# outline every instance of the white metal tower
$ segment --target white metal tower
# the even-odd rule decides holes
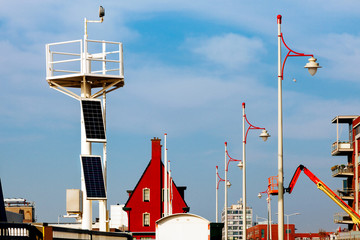
[[[87,23],[102,23],[105,14],[104,9],[100,7],[99,15],[100,19],[95,21],[84,19],[84,39],[63,42],[51,43],[46,45],[46,79],[50,87],[63,93],[79,101],[95,99],[101,97],[102,99],[102,114],[104,129],[106,132],[106,94],[124,86],[123,55],[122,43],[99,40],[92,40],[88,39],[87,28]],[[106,168],[107,164],[106,149],[106,138],[102,140],[91,140],[86,136],[87,132],[84,116],[82,109],[81,120],[81,155],[92,155],[92,142],[101,142],[103,145],[103,163],[102,161],[104,183],[106,192]],[[83,209],[81,217],[82,228],[91,230],[92,226],[92,199],[88,199],[83,172],[82,170],[81,177],[81,189],[83,193]],[[107,197],[99,200],[99,209],[100,231],[108,231],[107,216]],[[97,89],[97,91],[92,92],[92,89]]]

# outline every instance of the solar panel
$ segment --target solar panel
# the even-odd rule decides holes
[[[91,142],[106,142],[106,137],[104,123],[102,110],[101,101],[97,99],[82,99],[81,102],[82,111],[85,128],[86,136],[86,141]]]
[[[81,155],[81,158],[83,171],[85,183],[87,198],[88,199],[106,199],[106,193],[103,174],[101,161],[101,157],[99,156],[87,156]]]

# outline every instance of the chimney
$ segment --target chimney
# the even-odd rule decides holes
[[[161,143],[161,139],[156,137],[155,136],[152,140],[151,138],[152,144],[152,156],[151,160],[158,161],[160,162],[161,160],[161,149],[162,145],[159,143]]]

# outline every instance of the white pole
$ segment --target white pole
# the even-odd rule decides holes
[[[83,172],[81,170],[81,188],[83,195],[83,204],[82,225],[82,229],[86,229],[91,230],[92,228],[92,201],[87,199],[85,183]],[[81,113],[81,155],[91,155],[91,142],[87,142],[86,140],[85,123],[84,125],[83,113]],[[89,64],[87,61],[87,21],[85,17],[84,21],[85,25],[84,42],[84,57],[83,61],[84,67],[84,72],[87,73],[89,72]],[[81,98],[89,98],[91,95],[91,89],[90,85],[86,82],[86,78],[83,76],[83,83],[81,86]]]
[[[289,216],[291,215],[286,215],[287,219],[287,240],[289,240],[289,229],[288,231],[289,227]]]
[[[164,137],[164,191],[163,195],[164,199],[164,217],[168,216],[168,192],[167,187],[168,189],[167,182],[167,144],[166,139],[167,135],[165,132]]]
[[[277,15],[278,33],[278,184],[279,182],[278,191],[278,240],[284,240],[284,200],[283,196],[284,192],[283,185],[283,127],[282,104],[282,78],[281,67],[282,69],[281,62],[281,15]]]
[[[83,195],[83,206],[82,225],[82,229],[92,230],[92,202],[91,200],[87,200],[87,197],[85,183],[83,172],[82,170],[81,172],[81,188]],[[84,155],[91,155],[91,142],[87,142],[86,139],[85,126],[82,112],[81,114],[81,154]],[[85,81],[85,76],[84,78],[84,82],[81,88],[81,97],[86,98],[88,98],[91,94],[91,89],[87,83]]]
[[[270,221],[269,210],[268,208],[267,222],[267,240],[271,239],[269,238],[270,232],[270,228],[269,230],[270,226]],[[268,205],[267,203],[267,207],[270,207]]]
[[[168,211],[168,215],[172,215],[172,183],[171,174],[170,165],[170,161],[169,159],[168,163],[169,177],[168,175],[169,185],[169,202]]]
[[[227,147],[227,143],[225,143],[225,182],[225,201],[224,205],[225,211],[224,218],[224,222],[225,236],[225,240],[228,240],[228,224],[227,213],[228,209],[227,194],[227,169],[227,153],[226,155]]]
[[[270,234],[269,238],[270,237],[269,239],[271,240],[272,238],[272,220],[271,213],[272,215],[271,210],[271,199],[269,194],[268,199],[269,197],[268,206],[269,215],[270,227]]]
[[[100,226],[99,230],[102,231],[107,231],[107,200],[100,200],[99,203],[99,220]],[[106,192],[107,190],[107,146],[105,141],[103,144],[103,168],[104,168],[103,172],[104,176],[104,182]],[[104,91],[103,96],[103,112],[104,120],[103,118],[105,131],[106,131],[106,94]]]
[[[247,226],[246,211],[246,152],[245,152],[246,150],[245,145],[246,147],[245,130],[245,103],[242,103],[243,119],[242,123],[243,139],[243,157],[242,155],[243,161],[243,194],[242,192],[243,198],[243,232],[242,230],[243,235],[243,239],[246,239],[246,235],[247,231],[246,226]]]
[[[358,151],[358,136],[355,136],[355,162],[354,166],[355,170],[355,205],[355,209],[356,213],[359,213],[359,194],[358,196],[359,190],[359,176],[358,167],[359,161],[358,163],[359,158]],[[357,232],[359,230],[357,225],[356,224],[356,228]]]
[[[218,172],[218,166],[216,166],[216,186],[215,184],[216,188],[216,224],[218,221],[218,186],[217,188],[218,184],[218,178],[217,180]]]

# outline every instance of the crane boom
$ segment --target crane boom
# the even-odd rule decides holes
[[[303,165],[299,165],[295,172],[291,181],[288,188],[285,189],[290,195],[300,175],[301,171],[302,171],[317,185],[318,189],[322,191],[347,213],[348,213],[354,223],[359,227],[360,227],[360,215],[357,213],[346,203],[334,192],[324,183],[318,178],[309,170],[304,166]]]

